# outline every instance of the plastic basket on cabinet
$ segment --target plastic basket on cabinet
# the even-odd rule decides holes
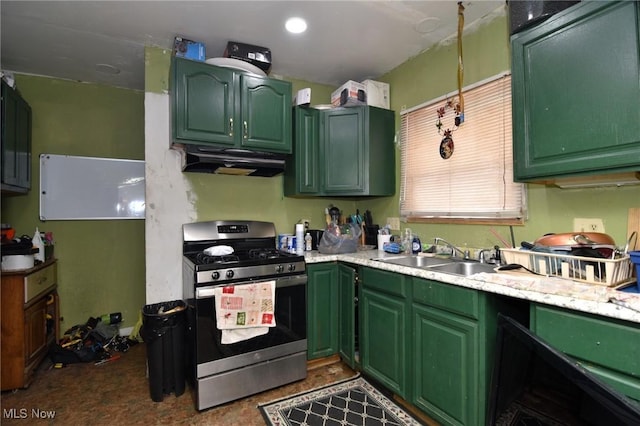
[[[633,265],[628,255],[615,259],[607,259],[588,257],[574,256],[563,254],[548,253],[519,249],[501,249],[504,258],[507,263],[519,264],[540,274],[560,277],[586,283],[606,286],[610,287],[627,284],[634,281],[633,272]]]

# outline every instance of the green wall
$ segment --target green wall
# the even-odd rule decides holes
[[[61,332],[77,324],[84,324],[88,318],[112,312],[122,312],[125,326],[133,326],[138,318],[138,312],[145,302],[144,243],[144,220],[62,221],[40,222],[39,217],[39,155],[43,153],[114,158],[144,159],[144,96],[142,92],[48,78],[20,75],[16,75],[17,87],[32,109],[33,120],[32,135],[32,188],[28,195],[2,198],[2,223],[11,223],[19,235],[27,234],[32,237],[37,225],[40,231],[52,231],[55,239],[55,256],[58,260],[58,286],[63,320]]]

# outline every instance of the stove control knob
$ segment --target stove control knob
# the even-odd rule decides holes
[[[281,273],[284,272],[284,265],[280,264],[279,263],[276,267],[276,271],[277,273]]]
[[[228,270],[226,273],[226,278],[233,278],[234,274],[234,271],[232,270]]]
[[[212,279],[214,280],[218,280],[220,277],[220,275],[218,271],[214,271],[211,275]]]
[[[288,271],[291,272],[295,271],[295,264],[289,264],[288,267]]]

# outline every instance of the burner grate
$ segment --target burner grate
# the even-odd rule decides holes
[[[219,256],[209,255],[202,252],[195,255],[195,260],[197,264],[223,264],[236,263],[240,260],[238,256],[234,255],[225,255]]]
[[[261,259],[259,260],[279,258],[282,257],[280,251],[276,249],[265,249],[262,248],[258,249],[253,249],[249,250],[248,255],[250,259]]]

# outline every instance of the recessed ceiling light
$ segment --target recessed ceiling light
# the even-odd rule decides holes
[[[301,18],[297,17],[293,17],[288,19],[285,24],[285,28],[290,32],[296,34],[304,32],[307,28],[307,24],[305,20]]]
[[[419,33],[423,34],[427,34],[432,32],[439,28],[440,24],[440,19],[433,17],[427,17],[419,21],[414,25],[414,29]]]
[[[120,69],[112,65],[108,64],[102,64],[104,63],[100,64],[95,65],[96,72],[97,71],[101,73],[115,75],[119,74],[121,71]]]

